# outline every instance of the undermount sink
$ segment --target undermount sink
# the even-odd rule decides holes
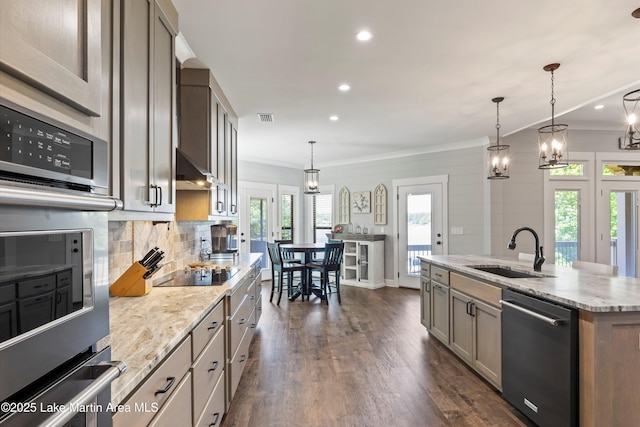
[[[504,277],[511,278],[535,278],[554,277],[539,273],[534,273],[511,269],[510,267],[498,266],[474,266],[472,265],[467,267],[486,272]]]

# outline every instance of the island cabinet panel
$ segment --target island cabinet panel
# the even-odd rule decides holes
[[[472,309],[473,299],[451,288],[450,293],[450,348],[461,358],[469,364],[473,363],[473,320],[471,309]]]
[[[425,277],[421,276],[421,321],[422,325],[426,327],[430,332],[431,328],[431,303],[432,305],[431,296],[431,284],[430,279]]]
[[[448,285],[449,281],[449,271],[432,266],[431,271],[431,334],[443,342],[444,344],[449,345],[449,294],[450,290]]]
[[[502,389],[502,373],[501,366],[502,362],[501,351],[501,310],[474,299],[473,308],[473,367],[489,381],[500,390]]]
[[[580,356],[579,373],[579,412],[580,425],[588,427],[603,426],[637,426],[640,418],[640,394],[638,390],[640,379],[640,312],[595,313],[579,310],[579,352]]]
[[[223,371],[215,386],[214,390],[206,404],[200,418],[193,423],[197,427],[216,427],[221,425],[221,422],[225,413],[225,375]]]

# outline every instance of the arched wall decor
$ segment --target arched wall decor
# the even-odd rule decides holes
[[[350,193],[347,187],[342,187],[339,192],[338,203],[338,224],[348,224],[350,221]]]
[[[383,225],[387,224],[387,189],[383,184],[379,184],[374,191],[374,225]]]

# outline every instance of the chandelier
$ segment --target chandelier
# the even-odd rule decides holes
[[[495,127],[496,129],[496,145],[490,145],[487,148],[489,154],[488,159],[488,179],[504,179],[509,178],[509,145],[500,145],[500,133],[499,112],[499,103],[503,101],[505,97],[497,97],[492,99],[492,102],[496,103],[497,118]]]
[[[320,192],[319,187],[319,169],[314,169],[313,162],[313,145],[317,142],[313,141],[308,141],[311,146],[311,167],[304,170],[304,194],[316,194]]]
[[[568,124],[555,124],[555,111],[554,84],[554,71],[560,67],[560,63],[554,63],[543,67],[544,70],[551,73],[551,101],[550,101],[552,112],[551,125],[543,126],[538,129],[539,163],[539,169],[554,169],[568,167]]]

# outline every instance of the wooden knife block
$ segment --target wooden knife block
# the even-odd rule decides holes
[[[110,293],[115,296],[143,296],[147,294],[152,290],[152,286],[151,282],[144,279],[143,276],[149,271],[138,262],[134,262],[109,288]]]

